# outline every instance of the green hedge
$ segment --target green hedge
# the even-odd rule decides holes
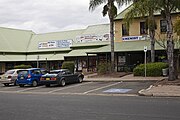
[[[63,61],[62,68],[63,69],[67,69],[74,73],[75,65],[73,61],[65,61],[64,63]]]
[[[20,65],[14,66],[14,69],[25,69],[32,68],[32,66],[30,65],[26,65],[22,64]]]
[[[146,68],[147,68],[146,71],[146,76],[161,76],[162,74],[162,69],[167,68],[168,68],[168,64],[166,63],[161,62],[158,62],[154,63],[147,63]],[[133,72],[134,76],[144,76],[145,72],[145,68],[144,64],[141,64],[139,65],[133,69]]]
[[[110,67],[110,63],[106,63],[102,62],[103,63],[99,63],[97,67],[97,70],[98,74],[105,74],[109,71]]]

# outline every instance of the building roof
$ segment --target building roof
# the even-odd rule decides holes
[[[95,25],[89,26],[85,29],[73,30],[68,31],[64,31],[49,33],[39,34],[35,34],[34,32],[27,30],[21,30],[17,29],[7,28],[0,27],[0,43],[1,41],[0,48],[0,52],[11,52],[18,53],[18,52],[25,53],[40,52],[59,51],[71,51],[71,47],[93,46],[99,46],[108,44],[108,42],[97,42],[95,41],[86,43],[77,42],[77,36],[88,35],[100,35],[104,34],[109,33],[109,24],[102,24],[98,25]],[[39,43],[42,42],[57,41],[60,40],[72,40],[72,45],[69,47],[59,48],[61,47],[53,48],[39,48]]]
[[[26,52],[26,49],[32,37],[35,33],[31,31],[26,30],[22,30],[7,28],[0,27],[0,51],[7,52]]]
[[[101,41],[81,42],[77,42],[77,36],[98,36],[102,34],[106,34],[109,33],[109,24],[104,24],[100,25],[95,25],[89,26],[85,29],[74,30],[66,31],[55,32],[51,33],[37,34],[31,31],[27,30],[21,30],[17,29],[7,28],[0,27],[0,43],[1,41],[0,48],[0,53],[1,53],[0,57],[0,61],[37,61],[37,56],[39,56],[39,60],[41,61],[48,60],[64,60],[64,56],[68,57],[69,56],[87,56],[86,52],[87,52],[91,51],[90,47],[94,47],[95,46],[99,47],[101,46],[108,45],[110,41],[105,41],[99,42]],[[64,47],[60,48],[61,47],[49,48],[39,48],[39,42],[60,41],[62,40],[72,40],[72,45],[68,47]]]
[[[131,5],[118,14],[114,20],[121,20],[125,18],[125,16],[130,10],[133,6],[133,4],[131,4]],[[158,11],[157,11],[153,14],[156,15],[160,15],[162,14]],[[180,13],[180,10],[177,10],[172,12],[173,14],[176,13]],[[137,18],[140,17],[142,16],[137,16]]]
[[[130,6],[125,9],[116,16],[115,20],[123,19],[125,17],[126,13],[130,12],[129,11],[133,6],[133,4],[130,5]]]
[[[82,35],[95,34],[100,34],[109,33],[110,29],[110,25],[108,24],[101,24],[97,25],[93,25],[86,27],[88,28],[82,31]]]
[[[38,43],[41,42],[46,42],[56,40],[72,40],[74,44],[75,40],[75,37],[79,35],[81,35],[81,34],[84,29],[80,29],[82,30],[74,30],[68,31],[56,32],[52,33],[38,34],[34,35],[31,40],[28,46],[27,52],[35,52],[50,51],[66,51],[71,49],[69,48],[61,48],[45,49],[38,49]]]

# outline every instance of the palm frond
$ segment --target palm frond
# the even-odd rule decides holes
[[[100,6],[102,4],[107,2],[107,0],[90,0],[89,5],[89,9],[90,11],[94,11],[96,7]]]
[[[103,16],[106,16],[108,12],[109,8],[107,4],[103,7],[102,15],[103,13]]]
[[[117,8],[113,3],[111,10],[112,15],[113,13],[113,17],[116,17],[117,15]]]
[[[123,5],[127,5],[132,3],[137,0],[115,0],[118,6],[121,7]]]

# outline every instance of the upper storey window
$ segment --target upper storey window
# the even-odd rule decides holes
[[[147,34],[147,26],[145,22],[140,22],[140,34]]]
[[[129,35],[129,31],[126,25],[124,24],[122,24],[122,36],[128,36]]]
[[[160,20],[160,29],[161,33],[163,33],[167,32],[167,21],[165,20]]]

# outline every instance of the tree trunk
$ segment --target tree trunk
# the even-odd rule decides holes
[[[155,62],[155,40],[154,35],[155,37],[155,31],[154,30],[150,30],[149,32],[150,36],[151,46],[151,62]]]
[[[153,12],[153,10],[150,10],[149,13],[149,32],[151,44],[151,62],[155,62],[155,22]]]
[[[109,5],[109,9],[108,13],[110,22],[110,35],[111,49],[111,68],[110,72],[113,73],[115,68],[115,64],[114,53],[114,14],[112,12],[114,11],[111,10],[113,5],[113,1],[112,0],[108,0]]]
[[[111,47],[111,71],[113,74],[114,70],[114,66],[115,68],[114,63],[115,63],[114,56],[114,23],[113,19],[111,20],[110,21],[110,33]]]
[[[171,81],[176,79],[175,75],[174,60],[174,49],[173,34],[173,26],[170,12],[166,11],[167,28],[167,53],[168,59],[169,69],[169,73],[168,80]]]

